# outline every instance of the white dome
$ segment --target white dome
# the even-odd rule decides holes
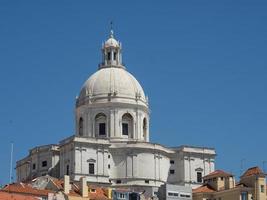
[[[106,41],[105,42],[105,47],[119,47],[119,42],[115,39],[112,37],[111,37]]]
[[[94,102],[99,101],[106,102],[108,98],[109,101],[131,103],[139,101],[141,103],[145,105],[147,104],[144,92],[141,86],[137,80],[128,72],[124,68],[110,67],[105,68],[101,68],[88,79],[83,86],[80,93],[79,98],[79,102],[84,102],[88,97],[94,101]]]

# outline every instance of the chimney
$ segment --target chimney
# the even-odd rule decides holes
[[[65,194],[69,194],[70,188],[71,190],[70,179],[68,175],[64,175],[64,192]]]
[[[235,187],[235,178],[232,176],[228,176],[230,177],[225,177],[225,187],[226,191],[227,189],[231,189]]]
[[[112,189],[110,188],[107,188],[103,189],[105,196],[109,198],[110,199],[112,199]]]
[[[80,192],[83,198],[84,197],[88,197],[88,188],[87,184],[86,177],[81,177],[80,180]]]

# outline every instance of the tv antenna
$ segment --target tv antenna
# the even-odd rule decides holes
[[[240,165],[240,176],[242,176],[242,172],[243,173],[246,160],[244,157],[242,160],[241,158]]]
[[[13,144],[14,146],[13,142],[11,142],[11,146],[10,161],[10,172],[9,176],[10,174],[9,179],[9,183],[11,183],[13,179],[13,172],[12,174],[13,170],[12,167],[13,169]]]

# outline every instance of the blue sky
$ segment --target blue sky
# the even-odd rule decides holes
[[[151,111],[151,141],[170,146],[178,146],[183,144],[215,147],[217,151],[216,167],[240,175],[241,160],[246,159],[243,163],[244,168],[256,165],[263,166],[263,161],[267,160],[266,155],[267,127],[267,11],[267,1],[232,1],[120,1],[15,1],[1,0],[0,5],[0,121],[0,156],[2,163],[0,169],[0,184],[8,183],[9,171],[10,142],[14,140],[14,161],[26,155],[29,149],[38,145],[55,143],[74,133],[74,106],[75,98],[85,80],[96,70],[101,58],[100,48],[102,42],[108,37],[110,20],[114,22],[115,37],[123,43],[123,58],[127,68],[140,82],[149,98]]]

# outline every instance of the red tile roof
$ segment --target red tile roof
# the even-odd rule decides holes
[[[213,189],[208,185],[204,185],[202,186],[201,186],[195,189],[193,189],[193,193],[210,193],[216,191]]]
[[[59,179],[53,178],[55,179],[51,179],[52,182],[59,190],[63,190],[64,188],[64,181]]]
[[[0,191],[21,194],[25,194],[37,196],[48,196],[48,193],[54,193],[53,191],[47,190],[43,190],[34,188],[27,184],[21,183],[15,183],[7,185]]]
[[[250,168],[240,177],[246,177],[254,175],[264,175],[263,171],[258,167],[257,166],[255,167]]]
[[[109,198],[104,194],[104,190],[101,188],[97,188],[95,192],[89,192],[89,199],[92,200],[109,200]]]
[[[233,175],[222,170],[215,170],[215,171],[203,177],[203,179],[207,179],[215,177],[226,177],[233,176]]]
[[[11,193],[0,191],[0,200],[37,200],[40,198],[32,196],[28,195],[18,194]]]

